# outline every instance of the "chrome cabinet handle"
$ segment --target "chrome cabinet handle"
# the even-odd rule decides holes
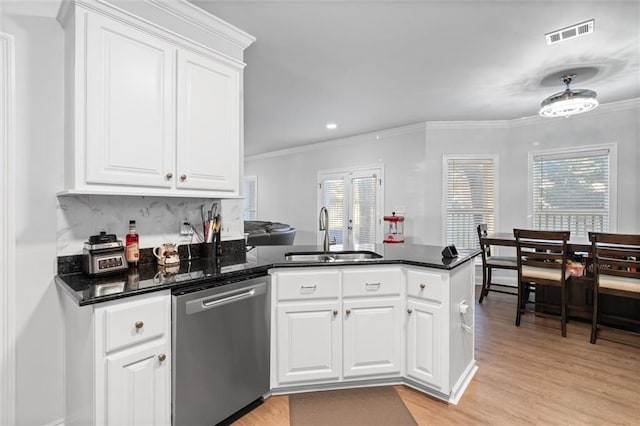
[[[414,311],[410,308],[408,310],[407,308],[407,313],[410,314]]]
[[[165,354],[162,354],[158,355],[158,359],[161,363],[162,362],[166,360],[166,356]]]
[[[379,282],[375,283],[365,283],[365,289],[368,290],[378,290],[382,284]]]
[[[351,310],[349,309],[346,310],[346,315],[350,315],[351,314]]]
[[[311,293],[315,291],[317,287],[317,285],[312,285],[308,286],[302,285],[300,291],[302,292],[306,292]]]
[[[423,283],[420,284],[420,289],[423,289],[427,286]]]
[[[182,181],[185,181],[187,179],[187,175],[186,174],[182,174],[180,177],[181,182]]]
[[[142,329],[144,325],[143,321],[136,321],[135,324],[135,328],[139,330],[140,329]]]
[[[167,172],[166,174],[166,178],[167,180],[171,180],[173,177],[173,173],[171,172]]]
[[[338,310],[333,310],[333,315],[334,317],[338,315]]]

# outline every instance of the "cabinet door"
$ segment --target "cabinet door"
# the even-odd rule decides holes
[[[169,349],[167,341],[163,339],[154,344],[142,345],[108,357],[106,361],[107,372],[106,377],[106,425],[170,425],[171,392],[170,387],[170,368]]]
[[[213,58],[205,57],[189,51],[180,51],[178,55],[178,104],[177,187],[181,188],[239,192],[240,136],[240,92],[239,83],[240,71]]]
[[[401,373],[402,345],[401,305],[399,297],[391,299],[357,300],[343,300],[343,313],[344,317],[343,326],[344,340],[343,357],[343,376],[347,378],[385,374],[397,374]]]
[[[423,303],[409,299],[407,305],[408,322],[407,327],[407,358],[406,375],[412,379],[446,393],[446,389],[442,389],[444,374],[444,359],[443,350],[445,343],[443,338],[446,330],[443,330],[444,322],[442,305]]]
[[[277,372],[278,384],[284,384],[302,382],[329,381],[337,381],[340,376],[341,332],[341,318],[338,301],[330,302],[312,302],[286,305],[281,303],[276,310]]]
[[[86,111],[86,174],[88,183],[159,187],[170,187],[174,184],[168,173],[175,174],[175,49],[161,40],[131,27],[90,13],[87,18]],[[76,104],[78,111],[83,110]]]

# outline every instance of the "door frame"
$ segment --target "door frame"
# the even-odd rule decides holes
[[[15,206],[15,84],[15,41],[12,35],[0,33],[0,149],[2,153],[0,179],[0,249],[4,255],[0,257],[0,391],[0,424],[15,424],[15,406],[16,376],[15,372],[16,354],[15,317],[15,257],[16,247]]]
[[[320,194],[321,175],[345,175],[351,173],[357,173],[375,170],[380,183],[378,191],[379,196],[379,200],[377,203],[379,207],[377,228],[376,233],[376,244],[381,244],[383,240],[384,234],[383,218],[384,214],[385,198],[384,186],[385,181],[384,174],[384,163],[377,163],[377,164],[348,167],[333,169],[318,170],[317,177],[317,210],[318,214],[323,205]],[[322,244],[324,236],[319,232],[317,234],[317,244]]]

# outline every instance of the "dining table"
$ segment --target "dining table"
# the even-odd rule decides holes
[[[570,317],[590,321],[592,317],[593,295],[594,280],[591,263],[591,244],[586,236],[571,237],[567,244],[567,250],[570,259],[579,259],[584,264],[583,275],[572,275],[568,281],[568,312]],[[628,324],[619,318],[623,317],[632,318],[640,320],[640,300],[620,298],[601,293],[599,301],[599,314],[609,326],[628,329]],[[553,287],[543,286],[536,289],[535,294],[536,300],[542,301],[546,304],[557,304],[559,309],[536,307],[536,311],[551,313],[559,313],[560,295],[559,289]],[[494,246],[516,247],[516,241],[513,232],[495,232],[480,239],[481,244],[488,244]]]

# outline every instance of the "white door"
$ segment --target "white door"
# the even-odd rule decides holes
[[[391,299],[357,300],[343,300],[343,332],[344,336],[343,359],[343,376],[348,378],[386,374],[401,374],[402,346],[401,305],[399,298]]]
[[[443,327],[444,322],[442,305],[437,306],[426,303],[421,303],[410,299],[407,303],[407,314],[408,318],[407,331],[407,358],[406,373],[409,378],[425,384],[444,393],[448,393],[448,389],[443,389],[444,371],[443,361],[444,363],[443,349],[445,344]]]
[[[240,136],[240,71],[213,58],[186,51],[180,51],[178,55],[178,67],[177,176],[176,185],[180,188],[225,191],[239,194]]]
[[[348,171],[332,172],[319,172],[318,212],[322,206],[327,208],[329,215],[329,237],[339,248],[350,247],[357,249],[373,249],[376,243],[382,243],[382,219],[383,213],[382,168],[373,168]],[[318,244],[323,242],[323,233],[318,233]]]
[[[107,357],[106,365],[107,369],[106,388],[107,397],[106,406],[106,425],[170,425],[170,414],[171,400],[170,377],[171,372],[168,345],[164,339],[154,344],[144,345]]]
[[[112,184],[159,187],[172,187],[175,164],[174,150],[175,144],[175,49],[161,40],[130,27],[90,13],[87,26],[86,107],[86,172],[87,183]]]
[[[277,328],[277,376],[279,384],[302,382],[327,381],[337,381],[340,376],[341,344],[341,315],[339,311],[339,301],[332,302],[312,302],[278,306],[276,314]]]

